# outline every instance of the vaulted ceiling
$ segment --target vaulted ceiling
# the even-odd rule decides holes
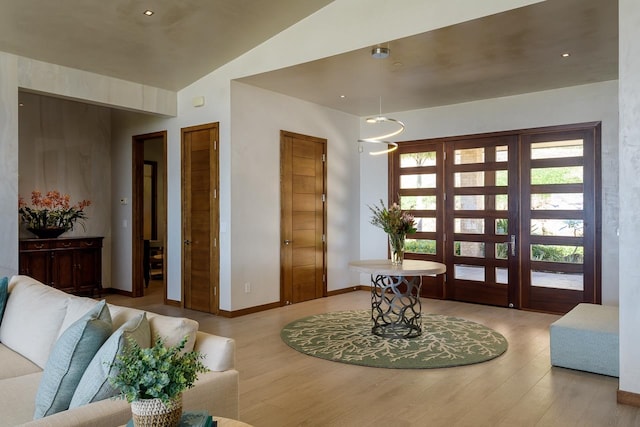
[[[0,51],[171,90],[179,90],[256,46],[328,4],[333,0],[134,0],[0,0]],[[144,14],[147,8],[155,13],[149,17]]]
[[[382,43],[392,51],[387,59],[375,59],[370,56],[371,47],[245,78],[240,81],[360,116],[378,113],[381,103],[383,111],[402,111],[617,79],[618,47],[618,9],[616,0],[547,0],[540,3],[398,40]],[[48,62],[177,91],[328,4],[332,0],[156,0],[149,2],[122,0],[63,0],[57,1],[27,0],[0,0],[0,50]],[[156,13],[148,17],[142,13],[147,7]]]

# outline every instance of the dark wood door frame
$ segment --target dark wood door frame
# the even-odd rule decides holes
[[[146,141],[151,140],[161,139],[163,146],[163,157],[165,165],[161,179],[166,183],[167,136],[167,131],[160,131],[151,133],[132,136],[132,143],[132,209],[132,297],[140,297],[144,295],[144,273],[143,269],[144,249],[144,238],[143,234],[144,212],[143,206],[144,198],[144,145]],[[166,213],[166,185],[164,185],[165,198],[163,196],[164,204],[164,209]],[[165,279],[164,300],[166,304],[167,296],[166,281]],[[164,235],[166,236],[166,224],[163,224],[165,231]]]

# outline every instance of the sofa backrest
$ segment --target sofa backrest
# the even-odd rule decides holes
[[[63,322],[66,315],[69,302],[69,295],[61,291],[54,289],[26,276],[13,276],[9,283],[9,294],[3,319],[0,328],[0,341],[9,348],[27,358],[40,367],[44,368],[52,347],[57,339]]]
[[[28,276],[12,276],[9,285],[9,296],[4,316],[0,328],[0,342],[30,360],[43,369],[56,340],[70,325],[81,317],[98,301],[93,299],[71,295],[48,286]],[[189,336],[186,347],[187,351],[193,350],[199,324],[191,319],[167,316],[147,312],[152,338],[163,337],[166,345],[175,345],[185,336]],[[131,318],[141,313],[141,310],[109,304],[114,331]]]

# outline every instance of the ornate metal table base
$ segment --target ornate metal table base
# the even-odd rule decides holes
[[[419,297],[422,280],[420,275],[409,278],[402,276],[377,275],[371,275],[372,289],[371,297],[373,326],[372,333],[385,338],[413,338],[421,335],[421,302]]]

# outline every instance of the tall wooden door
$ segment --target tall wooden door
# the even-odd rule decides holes
[[[219,308],[219,255],[218,240],[219,236],[218,167],[219,160],[217,143],[218,137],[218,123],[182,128],[182,169],[183,173],[182,192],[182,209],[183,241],[182,260],[184,307],[190,309],[212,313],[217,313]]]
[[[518,307],[518,254],[516,249],[519,217],[517,136],[499,136],[468,138],[451,141],[445,144],[446,156],[445,170],[446,194],[446,210],[445,228],[446,232],[447,296],[456,300],[503,306]]]
[[[444,159],[443,142],[408,141],[402,144],[394,151],[389,154],[389,166],[390,176],[398,179],[390,179],[389,192],[389,203],[395,202],[399,203],[402,209],[414,215],[416,227],[416,233],[407,237],[405,244],[406,258],[444,263]],[[423,276],[420,293],[422,297],[433,298],[445,298],[444,275]]]
[[[600,243],[600,167],[597,155],[600,151],[599,140],[600,126],[587,126],[576,129],[570,128],[524,135],[522,139],[522,177],[521,192],[522,214],[522,260],[523,264],[522,283],[522,304],[525,308],[552,312],[565,313],[581,302],[601,303],[601,288],[597,285],[601,270]]]
[[[321,297],[326,295],[326,188],[326,140],[282,131],[281,136],[281,304],[287,304],[301,302]]]

